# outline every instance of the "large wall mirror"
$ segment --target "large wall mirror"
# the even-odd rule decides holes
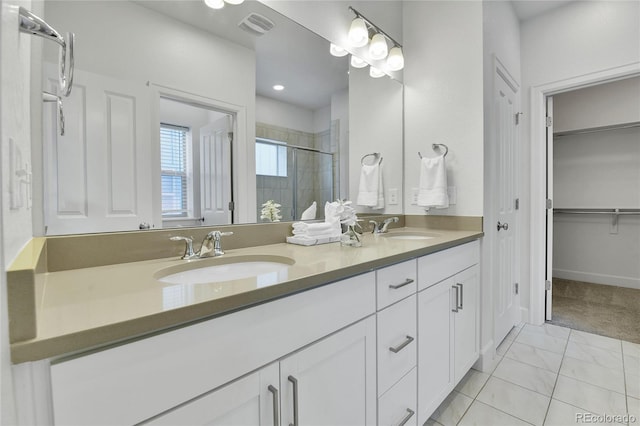
[[[252,1],[218,10],[209,9],[201,0],[151,1],[55,1],[43,2],[43,18],[59,30],[76,32],[75,83],[71,97],[63,98],[66,129],[61,137],[55,106],[43,104],[43,212],[45,235],[53,235],[260,222],[261,205],[269,199],[280,204],[282,220],[299,220],[303,211],[316,201],[319,220],[323,218],[323,203],[339,198],[356,200],[361,156],[376,151],[385,158],[385,188],[397,191],[394,199],[382,209],[360,208],[361,212],[402,213],[402,84],[387,77],[372,80],[364,69],[349,69],[349,58],[329,55],[329,42],[259,2]],[[48,43],[43,45],[42,90],[56,92],[57,50]],[[280,83],[284,90],[273,89]]]

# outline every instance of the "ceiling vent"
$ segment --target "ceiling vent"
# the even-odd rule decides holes
[[[254,35],[259,36],[263,35],[274,27],[274,23],[272,21],[265,17],[256,13],[251,13],[244,18],[238,25],[241,29]]]

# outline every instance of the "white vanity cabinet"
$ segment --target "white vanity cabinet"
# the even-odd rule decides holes
[[[439,405],[478,359],[479,355],[479,269],[477,265],[479,258],[479,242],[473,242],[418,259],[419,294],[418,299],[418,422],[423,425]]]

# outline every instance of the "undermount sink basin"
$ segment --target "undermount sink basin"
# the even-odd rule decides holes
[[[268,285],[287,280],[287,268],[295,263],[293,259],[281,256],[265,255],[246,255],[248,256],[224,257],[225,256],[190,261],[186,263],[162,269],[154,274],[154,278],[161,282],[171,284],[194,284],[213,283],[237,280],[249,278],[255,278],[258,285]]]
[[[422,232],[400,231],[395,231],[397,232],[392,232],[381,235],[386,238],[402,240],[427,240],[439,237],[441,235],[436,233]]]

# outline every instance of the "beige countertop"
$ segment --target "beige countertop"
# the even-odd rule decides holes
[[[35,288],[36,338],[12,343],[11,347],[12,361],[18,363],[68,355],[133,339],[203,320],[302,291],[401,261],[431,253],[480,238],[483,233],[475,231],[426,230],[422,228],[402,228],[385,235],[401,232],[433,232],[438,236],[427,240],[408,240],[389,238],[382,235],[364,234],[362,248],[341,247],[339,242],[309,247],[283,243],[228,250],[222,257],[186,261],[175,257],[35,274]],[[249,256],[281,256],[291,259],[294,263],[280,272],[276,279],[258,279],[254,277],[215,283],[185,284],[171,284],[160,282],[157,278],[165,268],[179,269],[181,265],[206,265],[228,262]]]

